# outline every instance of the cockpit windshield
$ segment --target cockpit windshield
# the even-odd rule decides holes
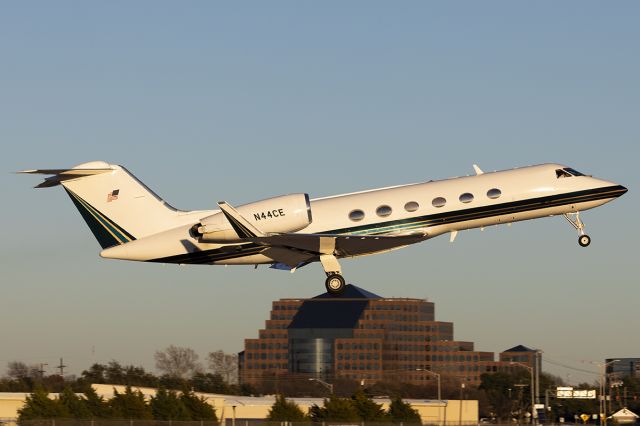
[[[584,174],[572,168],[564,168],[562,169],[556,169],[556,174],[557,178],[565,178],[577,176],[584,176]]]
[[[564,170],[568,172],[574,176],[584,176],[584,174],[572,168],[565,168]]]

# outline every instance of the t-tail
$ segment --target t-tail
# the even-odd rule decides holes
[[[182,225],[192,220],[190,213],[178,210],[169,205],[123,167],[100,161],[96,161],[81,164],[67,169],[48,169],[26,170],[19,173],[44,174],[51,175],[35,188],[43,188],[61,185],[70,197],[101,246],[106,248],[125,243]]]

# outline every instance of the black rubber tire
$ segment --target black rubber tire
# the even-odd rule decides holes
[[[578,240],[579,245],[583,247],[585,247],[589,246],[591,242],[591,238],[587,235],[581,235]]]
[[[325,285],[327,292],[333,295],[339,295],[344,292],[346,284],[345,279],[339,274],[330,274],[325,281]]]

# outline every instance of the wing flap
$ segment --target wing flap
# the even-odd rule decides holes
[[[255,243],[273,247],[281,247],[298,250],[314,255],[329,254],[334,254],[340,257],[345,257],[361,255],[388,250],[412,244],[422,241],[428,238],[426,234],[419,234],[399,236],[368,236],[312,234],[279,234],[262,237],[250,238],[246,240]],[[332,244],[327,244],[328,240],[333,240],[334,245],[331,253],[326,253],[326,247],[332,247]]]
[[[290,269],[307,262],[314,258],[315,255],[297,250],[281,247],[269,247],[260,253],[279,263],[284,264],[290,267]]]

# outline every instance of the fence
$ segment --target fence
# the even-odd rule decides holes
[[[274,422],[261,419],[232,419],[228,418],[223,421],[224,425],[220,422],[210,421],[167,421],[135,419],[127,420],[99,419],[86,420],[70,419],[53,419],[25,420],[17,423],[20,426],[430,426],[426,425],[410,423],[370,422],[345,422],[337,421],[315,422]],[[435,423],[431,426],[479,426],[475,423],[454,421],[449,421],[445,424],[441,423]],[[508,426],[513,426],[516,424],[512,424]]]
[[[227,418],[223,422],[207,421],[168,421],[133,419],[129,420],[99,419],[88,420],[68,419],[52,419],[24,420],[17,423],[20,426],[223,426],[222,423],[226,426],[429,426],[412,423],[370,422],[349,422],[343,421],[309,422],[274,422],[261,419],[231,419]],[[448,426],[477,426],[477,423],[452,421],[445,424]],[[436,423],[431,426],[445,426],[445,425]]]

